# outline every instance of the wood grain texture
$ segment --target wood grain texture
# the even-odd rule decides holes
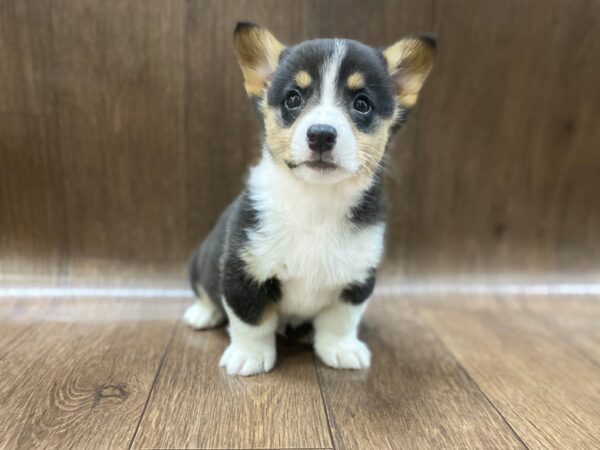
[[[560,335],[555,333],[541,321],[521,311],[512,311],[506,308],[501,312],[438,309],[423,309],[422,315],[457,359],[529,448],[597,448],[600,444],[600,381],[598,365],[582,355]],[[590,316],[589,321],[598,319]]]
[[[373,353],[372,368],[366,372],[335,371],[320,364],[318,369],[329,416],[336,448],[344,449],[463,448],[477,449],[482,448],[524,448],[523,444],[481,392],[478,387],[414,313],[406,301],[388,299],[375,301],[369,306],[364,322],[362,336]]]
[[[56,277],[60,272],[64,259],[66,241],[64,215],[64,194],[62,180],[63,173],[58,152],[58,132],[55,121],[56,113],[55,99],[52,87],[52,32],[50,20],[50,2],[26,1],[0,1],[0,282],[24,275],[42,275]]]
[[[32,322],[47,313],[51,306],[48,302],[44,302],[28,299],[16,299],[2,298],[0,301],[0,361],[16,346],[20,345],[22,341],[27,339],[28,334],[34,326]]]
[[[280,346],[276,368],[269,374],[248,378],[227,376],[218,365],[218,360],[227,343],[227,338],[223,329],[216,331],[196,332],[182,325],[178,329],[163,365],[132,448],[201,448],[205,449],[226,448],[330,448],[331,444],[325,414],[310,348]]]
[[[76,301],[51,302],[51,307],[41,306],[43,313],[18,323],[31,324],[27,334],[4,350],[0,362],[0,448],[128,448],[141,415],[162,357],[174,329],[174,319],[181,311],[181,303],[173,303],[168,314],[161,311],[162,318],[149,313],[153,305],[133,302],[88,302],[78,306]]]
[[[420,142],[421,159],[408,171],[418,177],[410,208],[418,211],[419,218],[412,229],[412,247],[404,257],[410,260],[413,268],[408,275],[503,275],[513,277],[561,272],[574,277],[580,272],[597,275],[600,251],[600,243],[597,232],[600,222],[597,194],[600,190],[600,161],[597,150],[600,146],[600,91],[597,87],[598,60],[595,56],[600,52],[600,4],[593,0],[511,1],[490,3],[463,1],[440,2],[437,15],[439,49],[435,67],[423,96]]]
[[[148,277],[169,269],[184,257],[183,243],[185,210],[185,191],[181,176],[185,167],[184,140],[184,2],[155,0],[136,2],[93,0],[80,1],[62,0],[53,3],[51,20],[54,33],[54,60],[60,145],[60,162],[65,169],[65,206],[69,240],[68,259],[78,263],[69,265],[65,277],[92,276],[97,279],[117,277],[135,261],[134,270],[146,271]]]
[[[0,274],[5,283],[18,278],[67,283],[83,277],[101,283],[183,283],[185,262],[194,247],[203,239],[226,204],[238,193],[247,165],[257,157],[261,131],[243,91],[241,75],[232,51],[231,32],[236,20],[252,20],[268,26],[285,43],[317,37],[343,36],[382,47],[409,33],[436,31],[439,45],[435,66],[416,111],[392,144],[389,174],[391,213],[388,230],[387,261],[391,273],[410,278],[463,274],[487,276],[497,273],[542,277],[549,272],[597,274],[600,258],[600,210],[597,206],[600,136],[600,93],[596,85],[600,39],[600,4],[594,0],[512,0],[500,3],[458,1],[264,0],[145,0],[60,0],[53,2],[6,0],[0,5],[0,209]]]
[[[316,363],[310,348],[279,342],[279,360],[272,374],[250,378],[227,377],[216,363],[228,340],[223,329],[197,333],[176,322],[187,301],[176,299],[71,299],[0,301],[0,448],[328,448],[355,449],[438,448],[592,448],[598,447],[600,363],[595,359],[598,349],[591,344],[597,336],[597,304],[586,299],[565,299],[558,307],[552,298],[481,298],[423,302],[419,299],[378,298],[369,306],[362,335],[373,351],[373,367],[368,371],[335,371]]]
[[[556,333],[575,348],[579,350],[581,354],[600,365],[600,303],[594,298],[544,298],[519,298],[515,300],[524,307],[523,309],[541,320]]]

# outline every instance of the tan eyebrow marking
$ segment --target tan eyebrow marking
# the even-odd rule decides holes
[[[347,87],[352,90],[356,90],[361,88],[365,86],[365,80],[363,74],[358,72],[354,72],[348,77],[347,82]]]
[[[308,72],[303,70],[302,70],[295,75],[294,79],[299,88],[306,88],[310,86],[312,82],[312,78]]]

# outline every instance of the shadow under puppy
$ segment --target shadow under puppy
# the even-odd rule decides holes
[[[223,213],[215,227],[191,260],[190,278],[198,299],[185,313],[185,322],[197,329],[215,327],[228,319],[231,342],[219,361],[230,375],[251,375],[272,370],[276,359],[275,334],[278,328],[312,321],[314,329],[314,349],[324,363],[335,368],[358,369],[370,367],[370,350],[357,336],[358,325],[375,284],[375,271],[383,253],[385,222],[385,202],[383,184],[383,160],[389,139],[415,104],[420,90],[432,66],[435,41],[428,37],[407,37],[381,51],[352,40],[332,39],[312,40],[286,48],[268,31],[254,24],[239,23],[235,30],[235,51],[243,73],[247,93],[254,101],[264,126],[264,139],[261,161],[251,170],[245,189]]]

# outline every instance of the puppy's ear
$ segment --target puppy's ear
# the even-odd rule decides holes
[[[414,107],[420,91],[432,67],[436,43],[434,38],[429,36],[417,36],[404,38],[383,50],[383,54],[386,60],[389,74],[393,81],[397,102],[402,106],[406,108]]]
[[[251,23],[241,22],[237,24],[234,34],[235,53],[243,73],[245,84],[245,88],[248,96],[261,96],[278,64],[279,56],[285,47],[267,30]]]

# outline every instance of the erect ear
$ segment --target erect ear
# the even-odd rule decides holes
[[[234,34],[234,38],[235,52],[244,77],[246,93],[250,96],[260,96],[269,82],[278,64],[279,57],[284,47],[269,31],[257,25],[250,23],[241,22],[237,24]]]
[[[404,38],[383,50],[383,54],[387,62],[389,74],[392,79],[394,86],[396,98],[399,104],[406,108],[414,107],[420,91],[433,65],[433,58],[435,50],[435,38],[427,36],[417,36]]]

